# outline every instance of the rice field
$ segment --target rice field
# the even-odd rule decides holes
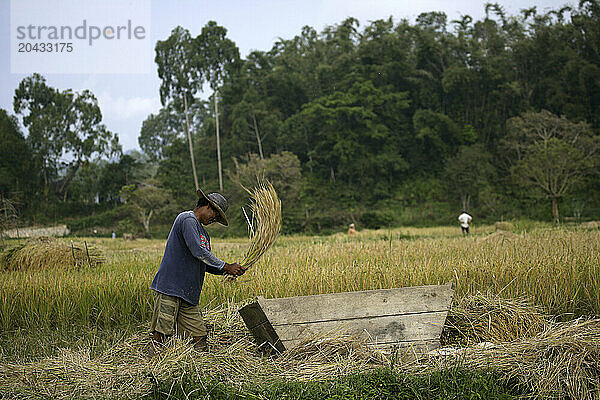
[[[342,233],[329,236],[284,236],[242,277],[231,283],[221,277],[206,275],[201,301],[212,329],[210,361],[192,362],[186,346],[176,342],[163,359],[150,362],[142,356],[152,304],[149,286],[161,260],[165,240],[82,239],[102,253],[106,262],[102,264],[0,271],[0,390],[20,398],[39,398],[44,388],[54,387],[56,397],[68,398],[74,387],[81,389],[77,397],[96,398],[129,397],[116,388],[130,385],[136,398],[150,390],[150,382],[136,380],[136,374],[156,374],[158,380],[212,367],[219,374],[218,363],[236,368],[245,378],[226,378],[236,385],[243,385],[246,379],[264,380],[271,376],[287,379],[318,379],[329,376],[342,376],[390,362],[375,354],[364,354],[344,341],[345,355],[335,361],[320,359],[313,354],[297,354],[280,361],[259,357],[236,312],[238,306],[257,296],[282,297],[455,282],[455,305],[461,305],[454,314],[455,322],[470,318],[463,310],[483,310],[486,329],[466,332],[467,339],[503,343],[526,340],[545,330],[548,323],[569,323],[579,317],[600,318],[600,230],[571,227],[529,226],[525,229],[517,224],[512,232],[498,231],[492,226],[474,227],[470,236],[462,237],[457,227],[401,228],[361,232],[352,238]],[[228,262],[240,261],[248,248],[248,239],[213,239],[213,251]],[[520,326],[500,312],[493,322],[491,310],[508,309],[502,302],[513,305],[512,312],[527,309]],[[28,391],[26,382],[14,385],[14,374],[19,370],[34,372],[34,389]],[[82,383],[95,381],[85,374],[86,369],[97,379],[95,386]],[[484,304],[473,305],[476,298],[493,299]],[[111,384],[100,384],[112,373],[115,377]],[[544,393],[552,393],[558,383]],[[130,378],[119,377],[121,372]]]

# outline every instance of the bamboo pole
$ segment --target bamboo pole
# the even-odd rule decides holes
[[[219,126],[219,120],[218,107],[217,96],[217,92],[215,89],[214,94],[215,117],[216,123],[216,141],[217,147],[218,167],[219,185],[221,193],[223,190],[222,174],[221,157],[220,147]]]

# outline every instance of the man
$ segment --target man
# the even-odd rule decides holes
[[[210,193],[206,195],[199,189],[197,190],[198,200],[194,210],[180,213],[176,218],[168,237],[163,257],[158,271],[151,285],[155,301],[151,325],[152,339],[149,348],[150,355],[156,354],[156,348],[162,344],[168,336],[174,335],[176,326],[178,332],[185,332],[191,336],[194,348],[200,351],[208,351],[207,332],[199,305],[199,299],[204,279],[205,272],[219,275],[226,273],[236,276],[242,275],[245,271],[238,263],[229,264],[221,260],[211,253],[210,237],[203,226],[218,222],[225,226],[229,226],[224,212],[228,209],[228,202],[220,193]]]
[[[469,233],[469,223],[471,222],[472,218],[466,211],[467,210],[463,210],[461,214],[458,217],[459,222],[460,222],[462,233],[468,235]]]

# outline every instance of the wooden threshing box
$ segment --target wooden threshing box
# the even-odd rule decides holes
[[[270,348],[282,352],[316,335],[325,335],[329,332],[344,332],[362,335],[373,345],[379,348],[410,347],[422,350],[429,350],[439,347],[441,334],[452,300],[454,290],[452,284],[447,284],[352,292],[270,299],[260,297],[254,302],[240,309],[239,312],[248,328],[260,346],[265,349]]]

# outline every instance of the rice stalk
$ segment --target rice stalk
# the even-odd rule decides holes
[[[567,322],[549,324],[545,330],[537,335],[510,342],[506,342],[486,346],[476,345],[450,352],[435,351],[435,355],[444,355],[444,360],[427,360],[415,368],[415,372],[425,372],[442,368],[458,366],[469,369],[495,370],[507,382],[516,383],[534,394],[534,399],[559,398],[589,400],[600,398],[600,319],[580,319]]]
[[[419,360],[398,358],[394,363],[365,343],[364,339],[340,331],[310,338],[276,357],[263,357],[236,310],[242,305],[232,303],[205,312],[209,333],[210,354],[196,353],[191,344],[183,339],[173,338],[157,358],[147,359],[144,349],[150,338],[142,332],[120,342],[97,357],[92,357],[88,347],[61,350],[58,355],[23,364],[0,364],[0,390],[6,398],[32,399],[49,397],[58,399],[81,398],[140,398],[153,392],[160,385],[178,384],[185,379],[192,379],[200,386],[209,376],[238,387],[251,384],[272,382],[276,380],[299,381],[333,379],[353,373],[391,365],[401,371],[422,374],[455,367],[496,371],[500,377],[511,384],[515,382],[533,393],[537,399],[552,398],[597,399],[600,392],[600,319],[585,320],[580,319],[564,323],[547,323],[543,331],[533,336],[487,346],[476,345],[458,349],[449,356],[422,354]],[[504,306],[495,313],[506,312]],[[475,299],[474,303],[479,304],[482,299]]]
[[[90,348],[63,349],[55,356],[20,365],[11,364],[0,366],[0,391],[8,398],[28,399],[45,398],[61,399],[82,398],[116,398],[137,399],[153,393],[159,384],[176,384],[184,378],[193,379],[199,386],[210,376],[236,386],[284,380],[304,381],[316,379],[321,380],[362,371],[383,365],[386,360],[364,345],[364,340],[340,333],[324,337],[314,337],[278,357],[264,357],[250,335],[237,311],[240,304],[232,304],[208,311],[204,314],[209,330],[209,353],[197,353],[187,339],[172,337],[157,357],[149,358],[144,353],[150,337],[141,333],[130,337],[103,352],[97,357],[92,357]]]
[[[37,270],[47,268],[52,268],[79,267],[85,265],[96,266],[104,262],[105,258],[97,248],[87,243],[76,245],[72,242],[69,244],[51,237],[38,237],[14,246],[6,250],[3,254],[0,260],[0,266],[8,270]]]
[[[444,331],[444,338],[446,342],[459,342],[463,344],[469,344],[483,342],[508,342],[533,336],[548,328],[548,316],[526,299],[522,298],[505,299],[491,294],[485,295],[479,292],[474,295],[466,297],[458,301],[449,312]]]
[[[282,221],[281,203],[273,186],[269,181],[260,181],[257,186],[252,190],[244,189],[250,194],[251,198],[250,208],[252,215],[252,223],[245,214],[249,229],[250,242],[249,247],[244,256],[240,262],[240,266],[246,270],[256,263],[272,245],[278,236],[281,229]],[[226,279],[230,281],[235,280],[235,276],[226,275]]]

